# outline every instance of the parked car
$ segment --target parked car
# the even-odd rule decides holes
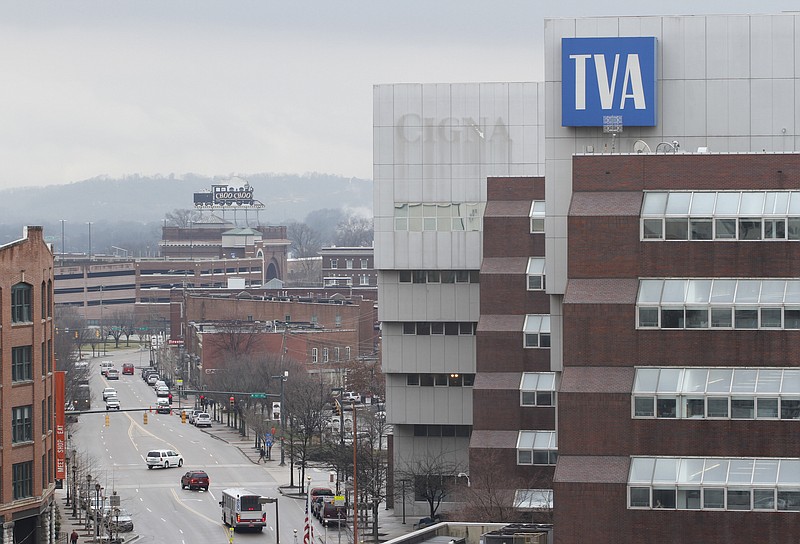
[[[156,412],[160,414],[168,414],[171,412],[171,408],[169,404],[169,399],[161,397],[156,400]]]
[[[170,393],[170,392],[169,388],[165,385],[161,386],[156,387],[156,393],[157,397],[169,397]]]
[[[315,516],[319,517],[319,512],[324,499],[333,500],[334,492],[330,488],[324,487],[316,487],[310,489],[310,498],[312,514]]]
[[[134,365],[131,363],[126,363],[122,365],[122,374],[125,375],[133,375],[134,373]]]
[[[187,471],[181,478],[181,488],[184,489],[188,487],[190,489],[201,489],[208,491],[210,480],[208,475],[204,470]]]
[[[195,410],[190,410],[188,416],[188,420],[190,424],[194,424],[196,416],[201,413],[201,410]]]
[[[163,449],[158,449],[156,450],[152,450],[147,453],[146,462],[148,469],[152,469],[154,467],[170,468],[171,467],[181,467],[183,464],[183,457],[177,452],[173,450]]]
[[[106,378],[109,380],[119,380],[120,375],[118,370],[114,368],[109,368],[106,373]]]
[[[114,397],[109,397],[106,401],[106,410],[115,410],[119,411],[120,409],[120,403],[116,396],[112,396]]]
[[[111,387],[107,387],[103,389],[103,400],[105,401],[110,396],[117,396],[117,391],[115,388]]]
[[[202,412],[195,417],[194,424],[197,427],[211,427],[212,423],[211,421],[211,417],[208,413]]]
[[[149,385],[154,385],[158,380],[159,382],[159,375],[156,373],[152,373],[147,376],[146,380]]]
[[[131,514],[126,511],[121,509],[117,513],[112,509],[107,517],[105,517],[106,521],[106,526],[113,531],[124,532],[128,532],[133,530],[134,526]]]
[[[109,368],[113,368],[113,362],[109,361],[102,361],[100,364],[100,369],[101,375],[106,376],[107,371]]]
[[[160,379],[157,379],[154,384],[152,384],[154,388],[156,390],[161,387],[166,387],[166,382]]]

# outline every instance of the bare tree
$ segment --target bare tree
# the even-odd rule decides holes
[[[343,363],[343,368],[346,373],[347,388],[348,390],[379,397],[385,399],[385,391],[386,383],[385,376],[382,372],[380,360],[376,359],[363,360],[361,359],[354,359]]]
[[[448,455],[440,453],[435,454],[430,453],[408,461],[400,462],[399,468],[396,472],[399,480],[406,480],[411,483],[414,492],[415,500],[424,500],[429,505],[430,518],[434,519],[437,511],[444,499],[451,495],[455,487],[457,475],[462,471],[460,465],[450,460]]]
[[[378,526],[379,506],[386,498],[388,472],[387,453],[383,446],[383,439],[387,432],[385,417],[377,417],[372,411],[362,411],[356,416],[357,450],[357,480],[361,503],[372,511],[372,534],[374,542],[379,542]]]
[[[299,485],[303,482],[311,448],[312,439],[320,434],[323,421],[323,410],[327,400],[327,395],[321,382],[317,381],[305,371],[303,370],[291,373],[284,392],[285,405],[280,408],[287,411],[285,415],[290,424],[293,455],[293,459],[301,465],[301,475]]]
[[[124,334],[127,338],[134,327],[134,315],[133,310],[119,310],[113,312],[105,321],[105,329],[104,334],[110,336],[114,339],[116,348],[119,348],[120,339]]]
[[[319,232],[304,223],[292,222],[287,227],[287,235],[291,243],[290,249],[294,258],[316,257],[321,247],[320,236]]]
[[[194,209],[174,209],[173,211],[165,214],[165,218],[170,225],[185,228],[189,227],[190,223],[197,223],[202,217],[202,212]]]
[[[373,220],[369,218],[351,215],[339,222],[336,228],[335,243],[338,246],[351,247],[368,247],[372,245],[374,236],[373,225]]]

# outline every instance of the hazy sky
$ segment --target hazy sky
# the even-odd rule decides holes
[[[101,175],[194,173],[210,175],[263,172],[319,172],[366,178],[372,177],[372,85],[382,82],[536,81],[543,78],[541,49],[544,17],[631,14],[739,13],[796,8],[797,2],[777,0],[761,4],[750,0],[673,0],[669,2],[497,0],[287,0],[72,0],[66,1],[0,0],[0,188],[67,183]]]

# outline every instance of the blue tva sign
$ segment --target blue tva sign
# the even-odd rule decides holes
[[[623,126],[657,126],[656,80],[657,76],[656,53],[656,37],[617,37],[613,38],[562,38],[562,126],[603,126],[605,116],[621,116]]]

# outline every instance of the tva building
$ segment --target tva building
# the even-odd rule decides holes
[[[519,474],[519,491],[526,492],[525,467],[554,467],[552,490],[556,543],[577,543],[604,537],[624,542],[790,542],[800,538],[800,433],[800,273],[800,173],[799,136],[800,17],[787,14],[772,16],[619,17],[548,20],[545,25],[545,83],[539,84],[380,86],[375,89],[375,168],[376,256],[387,387],[387,416],[396,428],[394,464],[435,454],[461,462],[492,453],[497,475]],[[541,109],[535,118],[514,117],[529,101],[513,94],[499,109],[495,100],[516,85],[532,90]],[[471,230],[443,232],[442,218],[468,205],[478,205]],[[473,321],[475,338],[436,336],[440,321]],[[508,114],[506,152],[489,145],[493,118],[498,110]],[[440,271],[476,271],[478,282],[444,283]],[[439,376],[473,371],[472,386],[451,387]],[[520,199],[530,199],[529,226],[522,222]],[[530,291],[543,289],[549,300],[549,313]],[[506,223],[505,235],[521,242],[502,241],[492,223]],[[531,185],[502,179],[487,185],[487,178],[531,177]],[[471,439],[443,436],[448,424]],[[418,386],[426,372],[435,374],[432,387]],[[544,218],[538,179],[544,175]],[[466,469],[475,486],[477,465]],[[544,255],[537,237],[543,223]],[[463,160],[471,142],[477,154]]]

